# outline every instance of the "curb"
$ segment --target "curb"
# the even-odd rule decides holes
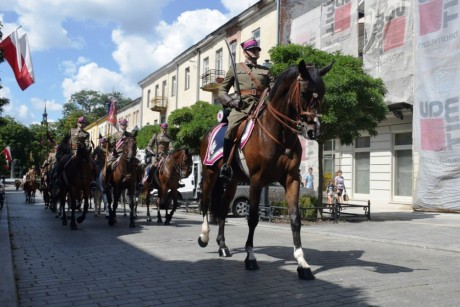
[[[10,235],[8,217],[9,214],[8,209],[8,198],[6,195],[5,203],[3,207],[0,212],[0,272],[2,272],[2,282],[0,282],[0,305],[4,307],[17,307],[18,303],[17,292],[15,278],[13,267],[13,261],[12,257]]]

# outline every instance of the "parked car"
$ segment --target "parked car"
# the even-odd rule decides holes
[[[243,217],[247,215],[247,213],[249,202],[249,185],[238,185],[235,195],[230,205],[229,211],[236,217]],[[262,204],[263,198],[259,206],[269,205],[271,203],[284,200],[285,198],[285,192],[284,187],[277,183],[272,183],[268,188],[268,204]],[[299,196],[308,195],[317,196],[315,191],[308,189],[304,187],[300,187]]]

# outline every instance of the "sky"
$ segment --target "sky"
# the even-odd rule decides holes
[[[255,0],[68,0],[0,0],[0,20],[3,25],[3,40],[19,26],[18,35],[27,33],[31,54],[35,79],[35,83],[24,91],[19,88],[11,68],[6,61],[0,64],[0,82],[3,87],[0,91],[0,97],[7,97],[11,103],[5,106],[3,115],[8,115],[26,126],[41,122],[45,104],[49,121],[55,121],[62,118],[62,106],[69,101],[72,94],[82,90],[93,90],[108,94],[114,90],[131,99],[141,97],[141,91],[138,82],[169,62],[175,57],[235,16],[258,1]]]

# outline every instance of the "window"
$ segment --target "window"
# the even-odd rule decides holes
[[[258,43],[260,47],[260,28],[257,29],[252,32],[254,38]]]
[[[173,98],[176,94],[176,87],[177,85],[176,76],[173,76],[171,80],[171,95]]]
[[[152,90],[148,90],[147,93],[147,107],[150,107],[151,91]]]
[[[203,73],[207,73],[209,70],[209,57],[207,57],[203,59]]]
[[[231,55],[229,56],[233,57],[233,60],[236,61],[236,55],[237,43],[238,42],[234,41],[230,44]],[[229,68],[232,65],[231,58],[229,58]]]
[[[190,87],[190,69],[188,66],[185,70],[185,78],[184,82],[185,86],[185,90],[188,90]]]
[[[412,196],[412,169],[413,165],[412,156],[412,134],[409,132],[405,133],[398,133],[394,135],[394,176],[393,180],[394,184],[394,196]]]
[[[355,178],[354,183],[354,192],[360,194],[370,194],[370,136],[364,137],[358,137],[355,141],[355,165],[354,174]]]
[[[222,49],[220,49],[216,51],[216,56],[215,69],[218,70],[223,70],[223,53]]]
[[[159,95],[159,87],[158,83],[155,87],[155,97],[156,99]]]
[[[167,83],[165,79],[162,83],[162,98],[165,99],[167,95]]]
[[[334,153],[335,147],[335,141],[333,140],[329,140],[324,143],[323,148],[323,174],[324,178],[323,183],[323,190],[325,190],[327,186],[330,179],[334,180],[335,176],[335,168],[334,170],[335,157]]]

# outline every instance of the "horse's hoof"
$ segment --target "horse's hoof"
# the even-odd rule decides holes
[[[157,223],[161,224],[163,222],[162,219],[157,219]]]
[[[246,270],[259,270],[259,265],[258,267],[257,260],[255,259],[251,260],[247,257],[244,262],[245,262],[245,266]]]
[[[298,267],[297,270],[299,279],[304,280],[314,280],[315,278],[315,277],[312,272],[310,268],[306,268]]]
[[[134,222],[130,222],[129,227],[131,228],[135,228],[136,227]]]
[[[151,218],[147,218],[147,222],[152,222],[152,219]]]
[[[165,220],[164,225],[170,225],[170,220]]]
[[[86,219],[82,217],[78,217],[77,220],[78,223],[81,223]]]
[[[208,244],[208,242],[204,242],[201,238],[200,236],[198,239],[198,242],[199,246],[203,248],[207,246]]]
[[[110,225],[108,226],[114,226],[115,222],[114,220],[109,218],[108,224]]]
[[[219,248],[219,256],[222,257],[232,257],[232,254],[230,253],[228,248]]]
[[[122,216],[127,217],[127,214],[126,213]]]

